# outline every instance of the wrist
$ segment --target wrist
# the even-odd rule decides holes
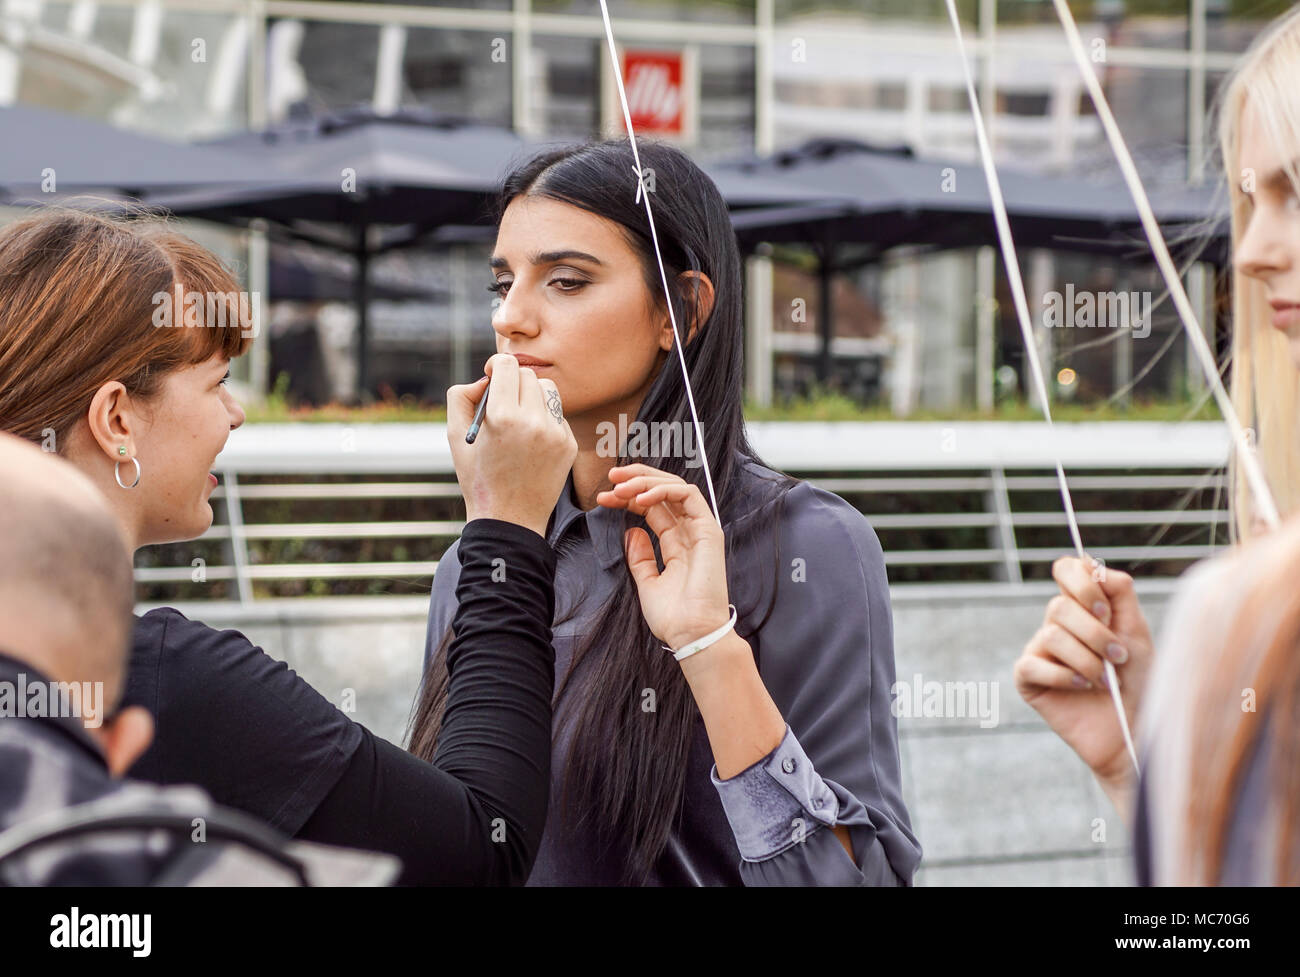
[[[679,662],[684,677],[692,688],[698,692],[700,686],[720,680],[726,681],[746,672],[756,671],[751,646],[733,630],[713,645]]]
[[[667,635],[663,642],[664,646],[670,648],[673,653],[695,642],[703,639],[719,629],[727,626],[731,620],[730,605],[725,605],[716,618],[711,617],[702,623],[691,623],[672,633]],[[697,653],[702,655],[707,648]]]
[[[546,529],[549,522],[549,515],[539,522],[535,520],[522,518],[517,515],[503,513],[481,512],[467,512],[466,524],[478,520],[490,520],[509,523],[531,531],[544,539],[546,538]]]
[[[1093,775],[1099,786],[1126,823],[1130,821],[1132,811],[1135,805],[1137,789],[1137,775],[1125,753],[1123,767],[1103,773],[1093,769]]]
[[[1136,777],[1131,762],[1125,753],[1125,768],[1121,771],[1113,773],[1107,772],[1093,771],[1095,779],[1105,792],[1112,797],[1131,793],[1136,786]]]

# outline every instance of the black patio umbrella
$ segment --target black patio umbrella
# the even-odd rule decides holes
[[[906,148],[878,148],[851,140],[820,139],[765,157],[748,155],[718,162],[713,174],[735,173],[826,195],[822,201],[759,207],[731,214],[741,247],[750,252],[763,243],[811,243],[818,258],[821,292],[819,378],[829,376],[832,321],[831,282],[834,273],[879,260],[884,251],[905,244],[945,249],[997,243],[996,231],[986,179],[980,166],[917,158]],[[1095,252],[1149,260],[1149,253],[1133,200],[1123,183],[1064,179],[999,167],[999,178],[1014,239],[1019,246]],[[1170,237],[1205,249],[1202,258],[1222,263],[1227,233],[1226,217],[1211,190],[1175,186],[1152,194],[1153,209]],[[843,244],[859,244],[861,253],[847,264],[836,259]]]
[[[253,165],[242,155],[218,148],[171,142],[85,118],[23,105],[0,106],[0,195],[6,203],[50,202],[85,193],[138,197],[205,186],[247,186],[264,183],[268,178],[267,168]]]
[[[940,249],[996,242],[991,200],[981,166],[917,157],[906,147],[884,148],[844,139],[819,139],[766,157],[746,156],[720,162],[712,171],[715,176],[737,173],[823,195],[822,202],[755,209],[733,217],[741,244],[822,241],[865,244],[879,253],[901,244],[928,245]],[[1140,220],[1126,186],[1117,180],[1098,181],[1042,175],[999,166],[999,179],[1014,237],[1021,246],[1112,253],[1132,249]],[[1151,194],[1160,223],[1178,227],[1221,218],[1211,192],[1179,186]]]

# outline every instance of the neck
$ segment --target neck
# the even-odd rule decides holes
[[[608,477],[608,471],[618,463],[618,459],[600,451],[602,437],[599,426],[606,421],[612,424],[617,432],[619,411],[615,411],[612,415],[603,410],[598,414],[594,413],[568,419],[579,448],[572,469],[575,504],[584,511],[597,507],[596,497],[600,492],[612,488],[612,483]],[[608,444],[609,438],[605,437],[604,442]],[[633,409],[631,417],[636,416]]]
[[[145,544],[142,538],[142,529],[136,508],[128,503],[132,500],[127,498],[131,490],[123,490],[116,484],[110,466],[106,478],[102,477],[102,473],[91,474],[91,478],[106,498],[114,517],[120,528],[129,552],[133,556],[138,549]]]
[[[625,428],[637,417],[644,398],[657,374],[657,369],[640,389],[622,401],[603,405],[591,411],[566,418],[579,446],[572,471],[576,506],[587,512],[597,506],[596,497],[600,492],[613,488],[608,476],[609,470],[618,464],[618,458],[599,450],[609,446],[611,439],[606,433],[602,439],[601,425],[605,423],[613,426],[615,447],[620,426],[619,415],[626,415]]]
[[[114,462],[107,459],[83,433],[75,432],[70,438],[68,448],[63,457],[70,462],[92,482],[105,498],[114,517],[120,527],[129,552],[133,555],[145,542],[143,538],[143,528],[138,507],[134,504],[139,487],[133,490],[124,490],[117,483],[114,476]],[[124,469],[132,466],[124,465]]]

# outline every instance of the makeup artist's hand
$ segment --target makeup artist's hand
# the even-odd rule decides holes
[[[488,518],[512,522],[545,536],[547,524],[577,455],[577,442],[562,412],[555,382],[538,378],[534,371],[519,366],[515,358],[507,354],[495,354],[486,362],[486,376],[472,384],[451,386],[447,392],[447,433],[459,484],[466,503],[467,521]],[[472,445],[464,440],[478,404],[490,386],[490,393],[481,432]]]
[[[630,529],[624,541],[627,562],[637,587],[643,614],[653,634],[675,650],[718,629],[730,620],[725,560],[724,534],[698,487],[671,474],[640,463],[611,469],[609,475],[614,489],[597,494],[597,503],[610,508],[625,508],[643,517],[658,538],[665,567],[660,573],[647,531],[640,528]]]

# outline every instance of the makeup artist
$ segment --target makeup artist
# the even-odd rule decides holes
[[[575,456],[576,442],[563,416],[552,413],[556,385],[495,356],[489,407],[479,439],[469,446],[464,436],[489,380],[448,390],[448,436],[469,520],[455,556],[460,582],[447,721],[440,749],[427,762],[371,733],[237,631],[213,629],[168,607],[135,618],[123,706],[142,706],[154,717],[153,743],[126,772],[132,779],[200,785],[219,804],[241,810],[298,839],[391,853],[403,861],[402,884],[506,884],[523,882],[532,867],[546,818],[550,759],[554,555],[543,534]],[[231,359],[246,352],[251,331],[240,328],[154,328],[152,296],[178,288],[220,296],[237,295],[239,286],[214,255],[162,225],[112,219],[52,207],[0,229],[0,429],[55,449],[103,493],[131,548],[198,537],[212,524],[210,467],[244,414],[225,385]],[[246,310],[230,308],[222,322],[242,323]]]

